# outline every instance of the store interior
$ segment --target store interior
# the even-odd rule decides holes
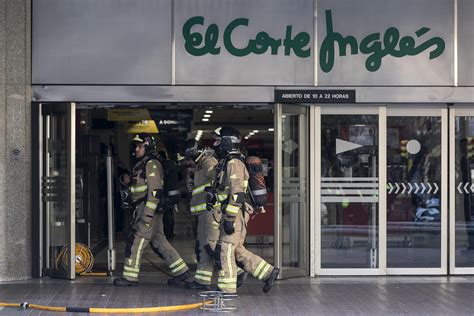
[[[196,139],[206,146],[212,146],[213,140],[212,131],[220,126],[231,126],[240,131],[242,138],[242,152],[246,155],[256,155],[262,159],[267,189],[269,193],[266,213],[258,215],[249,224],[248,229],[247,248],[273,263],[273,173],[274,151],[274,114],[272,105],[234,104],[120,104],[99,104],[79,103],[76,108],[76,242],[89,246],[95,258],[95,270],[107,271],[108,227],[107,198],[107,156],[111,156],[113,163],[113,203],[114,245],[116,253],[116,270],[120,272],[124,259],[125,244],[123,240],[123,233],[126,229],[129,215],[121,206],[120,184],[118,180],[120,175],[131,170],[132,157],[130,144],[134,135],[140,132],[147,132],[155,136],[159,153],[176,162],[178,167],[182,193],[180,202],[174,212],[165,215],[165,232],[169,240],[188,263],[192,265],[196,263],[194,252],[197,222],[189,209],[190,195],[185,183],[192,176],[193,164],[186,160],[178,162],[177,155],[180,145],[188,138]],[[166,265],[148,248],[142,263],[144,271],[150,270],[160,270],[166,274]]]

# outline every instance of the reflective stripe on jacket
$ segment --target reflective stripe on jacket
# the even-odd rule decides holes
[[[205,187],[212,186],[212,181],[215,175],[215,170],[218,162],[217,159],[212,156],[208,155],[203,155],[197,162],[194,175],[194,186],[190,203],[191,212],[195,215],[199,214],[206,210],[207,194],[205,191]]]

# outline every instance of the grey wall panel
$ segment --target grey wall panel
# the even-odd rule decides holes
[[[474,1],[470,0],[458,0],[458,85],[463,86],[474,86]]]
[[[171,23],[172,11],[171,0],[33,0],[33,64],[32,77],[33,83],[84,84],[171,84]]]
[[[176,70],[176,84],[257,85],[313,85],[313,57],[314,53],[313,42],[314,15],[313,0],[242,0],[238,1],[194,0],[176,0],[175,5]],[[239,57],[233,55],[227,50],[223,40],[225,30],[228,25],[237,18],[248,18],[248,26],[239,26],[234,29],[231,38],[234,45],[239,48],[247,47],[249,40],[255,39],[256,35],[263,31],[276,40],[284,41],[288,25],[292,26],[291,34],[293,39],[300,31],[309,34],[309,43],[304,47],[311,50],[309,57],[297,57],[292,49],[289,54],[285,56],[285,47],[279,47],[276,55],[271,54],[270,49],[261,54],[251,53],[245,56]],[[185,40],[183,34],[183,27],[188,20],[196,16],[203,16],[205,25],[195,25],[190,29],[190,33],[199,33],[204,39],[208,26],[216,24],[219,31],[215,47],[220,48],[220,52],[214,51],[215,54],[208,53],[201,56],[193,56],[185,47]],[[202,43],[196,48],[203,48]]]
[[[334,51],[334,64],[332,69],[324,63],[318,65],[318,85],[420,85],[424,86],[437,85],[454,85],[454,0],[359,0],[355,1],[347,0],[318,0],[318,17],[317,21],[319,58],[329,56],[326,51],[330,52]],[[389,54],[382,58],[380,67],[369,65],[370,72],[366,66],[366,61],[371,54],[370,48],[374,48],[376,44],[381,42],[381,48],[385,50],[388,45],[384,42],[384,35],[386,30],[392,27],[398,28],[400,39],[393,50],[400,51],[400,43],[403,37],[410,36],[414,41],[412,46],[412,39],[406,38],[403,42],[415,48],[406,50],[401,54],[406,56],[393,57]],[[352,55],[348,46],[346,56],[340,56],[337,43],[332,50],[330,37],[324,42],[327,35],[332,33],[327,31],[326,10],[331,10],[333,32],[339,33],[344,37],[352,35],[359,45],[357,49],[358,54]],[[373,38],[366,43],[367,50],[362,49],[366,54],[361,53],[361,45],[364,38],[372,34]],[[430,53],[438,50],[443,52],[437,57],[430,60]],[[381,61],[376,56],[372,56],[374,61]],[[321,50],[321,46],[329,48]],[[441,51],[443,41],[445,46]],[[374,41],[378,37],[379,41]],[[432,39],[438,37],[442,39]]]
[[[49,101],[54,102],[67,102],[72,100],[78,102],[173,102],[214,103],[231,102],[235,103],[244,102],[246,103],[273,102],[274,98],[274,88],[267,86],[254,87],[240,86],[101,86],[97,85],[93,86],[67,86],[54,85],[50,86],[33,86],[33,101],[40,102],[45,102]]]
[[[235,103],[244,102],[256,103],[260,102],[267,103],[274,103],[274,87],[264,86],[257,87],[237,86],[105,86],[67,86],[56,85],[52,86],[33,86],[34,102],[65,102],[73,100],[79,102],[175,102],[212,103],[231,102]],[[369,87],[346,87],[355,90],[357,103],[425,103],[429,104],[438,103],[471,103],[474,98],[474,87]],[[282,86],[275,89],[308,89],[308,87],[294,87]],[[328,87],[324,89],[338,89],[338,87]]]

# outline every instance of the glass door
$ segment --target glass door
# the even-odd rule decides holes
[[[75,169],[75,103],[57,103],[55,104],[41,104],[43,135],[42,147],[43,157],[42,173],[41,181],[43,240],[43,273],[51,277],[71,279],[75,278]]]
[[[379,216],[381,205],[379,184],[383,181],[380,170],[384,165],[384,153],[381,138],[384,120],[379,118],[385,118],[384,107],[379,107],[358,105],[354,107],[326,106],[317,109],[320,113],[319,124],[316,128],[316,155],[317,159],[316,168],[316,275],[366,275],[383,273],[381,262],[381,233],[380,224],[383,219]]]
[[[474,274],[474,111],[471,104],[464,107],[457,107],[450,109],[450,220],[450,274]]]
[[[387,142],[386,146],[387,158],[387,189],[386,216],[387,252],[386,257],[388,274],[447,274],[447,108],[430,108],[425,105],[418,106],[412,105],[408,107],[387,107]]]
[[[308,247],[307,239],[308,223],[308,183],[307,179],[308,135],[308,122],[307,107],[303,106],[277,104],[275,116],[276,135],[275,139],[276,159],[275,178],[277,179],[276,192],[275,241],[275,263],[281,270],[281,277],[287,278],[307,275]]]

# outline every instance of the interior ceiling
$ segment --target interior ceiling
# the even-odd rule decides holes
[[[201,121],[205,114],[207,114],[205,109],[195,109],[193,112],[193,133],[196,133],[199,129],[203,131],[202,139],[210,138],[213,130],[221,126],[232,126],[241,132],[242,137],[247,136],[250,132],[257,131],[259,132],[251,138],[267,139],[265,138],[273,138],[273,132],[268,130],[269,128],[273,128],[274,120],[272,110],[267,108],[239,109],[234,108],[228,109],[223,109],[215,108],[210,115],[209,122]]]
[[[203,130],[201,139],[207,139],[212,138],[212,131],[221,126],[232,126],[241,132],[242,137],[248,136],[250,132],[259,131],[249,138],[253,139],[259,139],[265,141],[271,141],[273,138],[273,131],[268,131],[274,127],[273,105],[257,104],[226,104],[212,105],[208,104],[204,105],[194,104],[169,104],[165,105],[161,104],[112,104],[100,103],[96,104],[92,103],[82,103],[77,106],[80,109],[99,109],[103,110],[94,113],[95,117],[106,118],[106,109],[115,108],[145,108],[174,111],[179,110],[187,110],[192,111],[193,120],[191,126],[191,130],[193,137],[199,130]],[[210,115],[209,121],[202,121],[205,114]],[[212,113],[206,113],[206,111],[212,111]]]

